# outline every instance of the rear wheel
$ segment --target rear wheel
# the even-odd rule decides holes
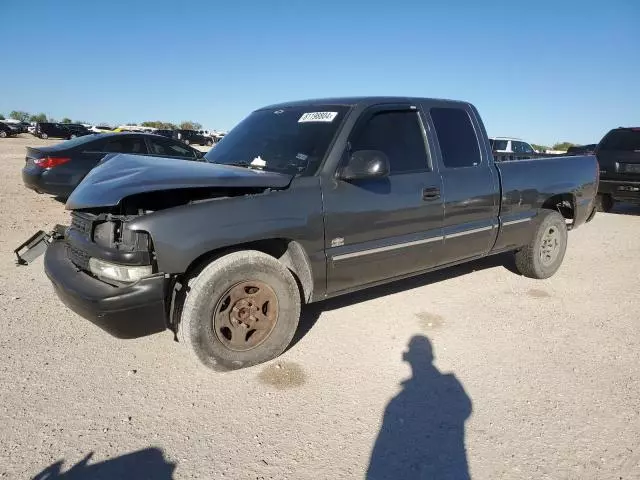
[[[564,217],[555,211],[542,211],[539,216],[537,228],[529,244],[525,246],[515,254],[516,266],[519,272],[526,277],[540,279],[548,278],[555,274],[561,265],[566,251],[568,239],[567,229]]]
[[[69,138],[72,139],[74,139],[78,136],[74,133],[72,134],[71,134]]]
[[[206,142],[206,146],[212,147],[211,146],[213,145],[213,141],[212,139],[208,139]]]
[[[297,283],[290,271],[276,259],[259,251],[243,251],[228,254],[213,261],[189,282],[178,331],[179,338],[204,365],[215,370],[231,370],[258,364],[275,358],[284,351],[295,334],[300,316],[301,302]]]
[[[42,139],[46,139],[48,138],[48,134],[44,133],[41,133],[40,136]]]
[[[615,203],[611,195],[607,194],[598,194],[596,197],[596,207],[597,211],[606,213],[611,211]]]

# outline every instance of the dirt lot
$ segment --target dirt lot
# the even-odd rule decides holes
[[[451,478],[502,479],[640,479],[640,210],[631,208],[597,216],[592,223],[571,233],[565,264],[556,276],[546,281],[527,280],[510,271],[496,258],[307,308],[298,342],[275,363],[226,374],[215,374],[192,362],[170,333],[129,341],[115,340],[61,305],[43,272],[41,259],[29,267],[15,267],[12,250],[36,230],[67,219],[62,203],[23,188],[20,176],[25,146],[44,142],[27,135],[14,139],[0,139],[0,226],[0,305],[2,332],[0,339],[0,478],[30,478],[48,468],[51,478],[74,467],[68,478],[141,478],[334,479],[381,478],[391,470],[395,479],[442,478],[444,470],[456,472]]]

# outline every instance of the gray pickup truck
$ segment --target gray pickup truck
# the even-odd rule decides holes
[[[68,307],[118,338],[133,338],[169,329],[206,365],[217,370],[235,369],[270,360],[283,352],[294,336],[303,304],[503,252],[513,252],[520,273],[541,280],[554,274],[562,263],[567,245],[567,232],[594,217],[599,167],[593,155],[494,163],[486,132],[476,109],[469,103],[434,99],[377,97],[373,98],[340,98],[286,103],[255,110],[198,162],[184,162],[155,157],[116,155],[93,169],[67,200],[66,208],[71,211],[71,226],[58,226],[50,233],[39,232],[16,251],[19,263],[27,263],[45,250],[44,266],[58,296]]]

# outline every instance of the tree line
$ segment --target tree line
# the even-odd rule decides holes
[[[534,149],[540,152],[543,152],[547,150],[551,150],[564,151],[568,150],[571,146],[577,146],[579,145],[571,142],[560,142],[555,144],[551,147],[540,145],[534,144],[530,144]]]
[[[145,121],[140,123],[128,123],[128,125],[136,125],[153,128],[162,129],[169,129],[173,130],[177,129],[194,130],[198,130],[202,129],[202,125],[200,123],[192,121],[184,121],[180,123],[175,123],[160,121]],[[49,117],[44,113],[32,114],[28,112],[20,111],[12,111],[8,114],[9,118],[23,122],[48,122],[57,123],[56,119]],[[60,120],[60,123],[71,123],[82,124],[87,122],[79,120],[73,121],[71,118],[65,117]],[[0,120],[4,120],[7,118],[2,114],[0,112]],[[107,123],[99,123],[98,126],[107,126]]]

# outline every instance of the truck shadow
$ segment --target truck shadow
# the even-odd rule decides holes
[[[440,372],[433,363],[434,359],[432,344],[426,336],[413,336],[402,359],[410,365],[413,375],[402,383],[402,389],[386,406],[381,428],[373,448],[366,476],[366,480],[401,479],[405,480],[433,479],[470,480],[465,444],[465,423],[472,411],[472,402],[455,374]]]
[[[172,480],[176,464],[166,461],[162,451],[157,448],[147,448],[104,461],[88,464],[93,455],[93,451],[65,472],[62,472],[63,460],[58,461],[36,475],[31,480],[105,480],[109,479],[136,480],[148,479],[159,480]]]
[[[520,275],[516,269],[514,258],[512,254],[508,253],[488,257],[440,270],[374,287],[304,306],[297,331],[287,350],[293,348],[313,327],[323,312],[336,310],[370,300],[426,286],[434,283],[459,277],[476,271],[500,267],[505,268],[511,272]]]

